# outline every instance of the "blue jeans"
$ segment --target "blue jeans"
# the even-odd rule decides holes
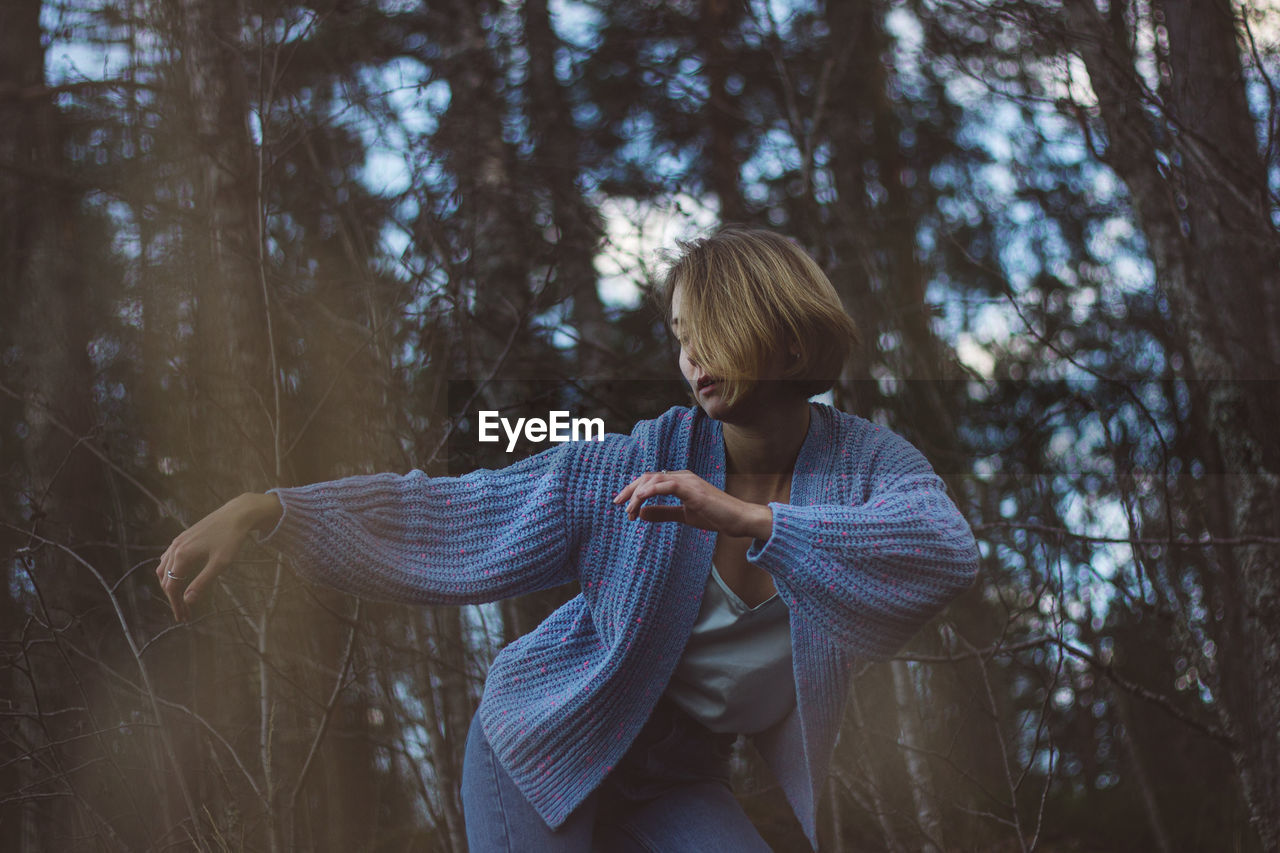
[[[470,853],[519,853],[613,851],[724,853],[769,853],[770,849],[752,825],[730,790],[729,762],[734,736],[714,734],[663,698],[617,768],[571,814],[557,830],[550,830],[495,758],[477,717],[473,719],[467,739],[462,778],[462,798]]]

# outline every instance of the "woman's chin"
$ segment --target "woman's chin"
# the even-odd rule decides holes
[[[717,394],[704,395],[700,393],[695,393],[693,397],[693,403],[702,409],[707,416],[720,421],[729,410]]]
[[[798,399],[804,399],[807,403],[807,398],[798,398],[794,395],[770,395],[760,393],[759,389],[755,389],[731,406],[727,405],[716,390],[695,395],[695,402],[709,418],[730,423],[749,424],[760,420],[767,411],[776,411],[788,408]]]
[[[726,412],[724,407],[717,400],[710,403],[704,401],[700,401],[699,405],[707,416],[714,420],[723,420]]]
[[[739,401],[732,406],[727,405],[716,392],[697,400],[698,404],[709,418],[722,421],[735,422],[745,419],[749,420],[752,408],[747,401]]]

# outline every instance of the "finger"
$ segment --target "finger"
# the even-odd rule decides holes
[[[183,613],[184,609],[181,600],[181,586],[178,581],[167,577],[161,584],[170,605],[173,614],[176,621],[184,621]]]
[[[184,606],[190,607],[196,603],[203,593],[206,587],[217,574],[212,559],[201,572],[187,585],[183,595]]]
[[[162,586],[165,579],[165,575],[166,567],[172,551],[172,543],[163,553],[160,558],[155,573],[158,581]]]
[[[618,493],[613,500],[617,504],[627,500],[632,497],[637,489],[655,475],[651,472],[646,472],[633,480]]]
[[[653,480],[638,488],[633,495],[627,507],[628,514],[631,519],[635,519],[642,503],[649,498],[661,494],[678,494],[681,487],[679,481],[667,478]]]
[[[675,506],[661,505],[644,507],[640,510],[639,518],[645,521],[657,523],[662,522],[686,522],[684,506]]]
[[[613,501],[614,505],[620,503],[628,498],[634,491],[641,478],[638,478],[627,485],[614,497]]]
[[[626,504],[625,509],[630,519],[634,520],[639,507],[651,494],[650,488],[653,476],[650,474],[644,474],[633,489]]]
[[[670,473],[662,470],[662,472],[646,472],[642,474],[622,489],[615,497],[612,501],[616,504],[628,499],[641,484],[650,480],[656,477]]]
[[[189,579],[190,569],[187,564],[191,561],[181,547],[176,544],[169,549],[168,559],[164,566],[164,575],[162,579],[162,586],[168,599],[176,621],[186,621],[188,616],[189,612],[182,599],[183,592]]]

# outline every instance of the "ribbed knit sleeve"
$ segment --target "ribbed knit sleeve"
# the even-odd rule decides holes
[[[975,579],[979,558],[971,528],[946,492],[944,484],[921,453],[902,437],[883,429],[875,433],[881,439],[848,476],[868,482],[865,501],[850,504],[795,505],[772,502],[773,530],[767,541],[754,540],[747,553],[748,560],[771,573],[781,596],[791,610],[860,657],[876,659],[893,655],[923,625]]]
[[[459,477],[429,477],[418,469],[405,474],[360,475],[297,487],[271,489],[285,508],[278,525],[258,542],[281,552],[305,579],[361,596],[408,603],[435,604],[482,603],[560,585],[577,577],[568,558],[573,531],[565,510],[569,471],[578,443],[563,443],[501,469],[480,469]]]

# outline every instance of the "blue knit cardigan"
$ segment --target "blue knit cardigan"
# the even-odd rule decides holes
[[[689,469],[721,489],[726,482],[722,425],[697,407],[675,407],[621,435],[558,445],[498,470],[480,469],[459,477],[428,477],[424,473],[360,475],[298,487],[272,489],[285,508],[281,521],[261,542],[283,553],[302,577],[361,596],[420,604],[483,603],[578,580],[582,591],[529,633],[503,648],[490,668],[478,713],[485,733],[503,767],[550,827],[556,828],[596,788],[629,748],[667,684],[698,614],[715,544],[715,533],[683,524],[631,521],[611,498],[643,471]],[[816,850],[816,807],[835,744],[854,660],[888,657],[975,578],[978,556],[972,531],[921,452],[890,430],[823,404],[811,403],[810,426],[795,464],[789,504],[772,502],[773,530],[768,541],[753,540],[746,559],[770,574],[790,613],[797,704],[786,720],[754,738]]]

